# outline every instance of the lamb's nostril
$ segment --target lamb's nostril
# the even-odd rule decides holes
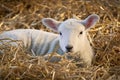
[[[65,47],[68,52],[71,52],[73,48],[73,46],[69,45]]]

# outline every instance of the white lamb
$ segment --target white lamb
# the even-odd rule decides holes
[[[42,19],[42,23],[47,27],[53,30],[54,31],[60,33],[58,34],[53,33],[42,31],[43,30],[26,29],[20,29],[9,31],[4,32],[0,35],[0,39],[7,38],[9,38],[15,40],[22,40],[24,44],[24,46],[28,48],[28,49],[33,51],[36,55],[43,55],[48,54],[54,52],[55,47],[59,44],[59,48],[61,49],[57,50],[58,54],[62,54],[71,52],[74,53],[79,53],[81,58],[87,65],[91,65],[92,60],[94,55],[93,51],[87,38],[86,31],[90,28],[94,26],[99,19],[99,16],[95,14],[93,14],[89,16],[84,20],[70,19],[65,20],[67,21],[60,22],[55,20],[51,18],[46,18]],[[59,51],[60,50],[62,51]]]

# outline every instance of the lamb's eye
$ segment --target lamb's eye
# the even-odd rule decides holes
[[[62,35],[61,31],[59,34]]]
[[[82,31],[78,34],[83,34],[83,31]]]

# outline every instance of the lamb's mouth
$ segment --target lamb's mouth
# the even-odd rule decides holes
[[[73,51],[66,51],[67,54],[75,53]]]

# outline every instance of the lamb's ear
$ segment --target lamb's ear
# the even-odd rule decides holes
[[[98,15],[94,14],[93,14],[89,16],[84,20],[83,19],[82,23],[85,27],[87,29],[92,27],[99,21],[100,17]]]
[[[43,24],[47,27],[51,29],[56,32],[58,31],[58,28],[61,22],[55,20],[51,18],[43,18],[42,21]]]

